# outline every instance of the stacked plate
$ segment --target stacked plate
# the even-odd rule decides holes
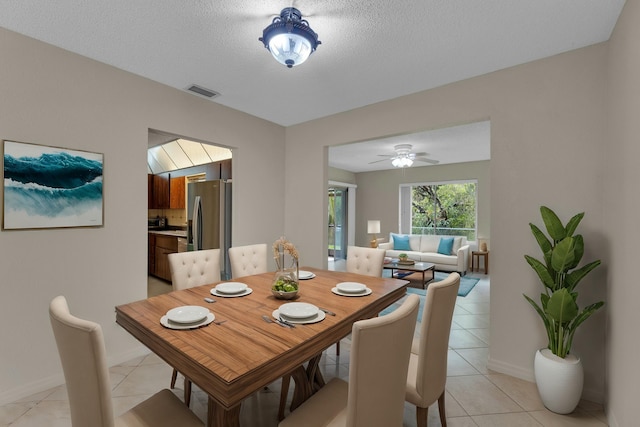
[[[215,315],[208,310],[207,308],[199,306],[181,306],[170,310],[160,319],[160,323],[164,326],[171,329],[192,329],[207,325],[215,319]]]
[[[300,270],[298,273],[298,278],[301,280],[305,280],[313,278],[317,276],[313,273],[309,271]]]
[[[284,303],[276,310],[274,310],[272,314],[274,318],[284,320],[290,323],[297,324],[305,324],[318,322],[324,319],[326,315],[323,311],[319,310],[318,307],[312,304],[299,302]]]
[[[336,285],[336,287],[332,288],[332,292],[338,295],[345,296],[363,296],[371,294],[372,290],[365,285],[361,283],[355,282],[341,282]]]
[[[246,284],[238,282],[224,282],[217,285],[211,289],[210,293],[217,296],[222,297],[238,297],[248,295],[252,293],[252,289],[247,286]]]

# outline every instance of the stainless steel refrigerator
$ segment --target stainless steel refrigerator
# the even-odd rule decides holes
[[[187,186],[188,203],[187,208],[188,228],[189,250],[216,249],[221,249],[221,280],[227,280],[230,276],[230,265],[228,257],[228,250],[231,246],[231,182],[222,180],[214,180],[191,183]]]

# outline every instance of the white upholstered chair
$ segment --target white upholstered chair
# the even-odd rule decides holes
[[[441,281],[428,284],[420,327],[420,336],[413,341],[406,384],[406,401],[416,406],[417,427],[427,427],[428,407],[437,400],[442,427],[446,427],[445,398],[445,389],[447,374],[448,345],[453,313],[455,305],[460,282],[460,277],[458,273],[451,273],[448,277]]]
[[[348,246],[347,250],[346,269],[347,272],[356,273],[365,275],[378,277],[382,276],[384,258],[386,251],[382,249],[353,246]]]
[[[400,427],[403,423],[404,398],[409,357],[419,305],[419,296],[410,295],[398,309],[387,315],[355,322],[352,328],[352,348],[350,357],[349,382],[334,378],[281,422],[278,427],[322,426],[345,427]]]
[[[384,259],[386,251],[382,249],[352,246],[348,246],[347,250],[346,269],[347,272],[376,277],[381,277],[382,275]],[[340,340],[336,344],[336,354],[340,355]]]
[[[172,281],[173,290],[180,290],[202,285],[215,283],[220,281],[220,249],[209,249],[205,250],[193,251],[173,253],[169,254],[168,258]],[[185,377],[184,384],[184,401],[187,406],[190,406],[191,390],[191,381]],[[174,388],[177,377],[177,370],[173,369],[171,381],[171,388]]]
[[[51,301],[49,310],[51,323],[63,367],[70,407],[72,426],[77,427],[125,427],[172,427],[176,426],[187,427],[202,427],[203,423],[168,389],[162,390],[118,417],[114,417],[109,372],[106,363],[106,354],[101,326],[96,323],[78,318],[70,314],[66,299],[61,295]]]
[[[253,244],[255,245],[238,246],[229,248],[228,252],[232,276],[233,279],[240,277],[263,273],[267,272],[267,244]]]

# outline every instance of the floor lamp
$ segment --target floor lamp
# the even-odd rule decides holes
[[[378,244],[376,235],[381,232],[380,231],[380,220],[368,220],[368,232],[369,234],[373,234],[373,238],[370,242],[370,246],[373,248],[377,248]]]

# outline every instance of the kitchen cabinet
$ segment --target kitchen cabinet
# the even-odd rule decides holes
[[[149,209],[164,209],[169,208],[170,204],[169,184],[169,178],[159,175],[149,175],[150,200],[149,205]]]
[[[171,178],[169,187],[170,201],[169,209],[185,209],[186,191],[185,182],[186,180],[184,176],[181,177]]]
[[[155,253],[156,239],[156,235],[152,233],[148,233],[148,275],[155,275],[156,268],[155,267]]]
[[[169,236],[157,234],[155,237],[154,256],[155,262],[155,268],[152,274],[167,281],[171,282],[171,275],[168,258],[169,254],[178,252],[178,237],[174,236]]]

